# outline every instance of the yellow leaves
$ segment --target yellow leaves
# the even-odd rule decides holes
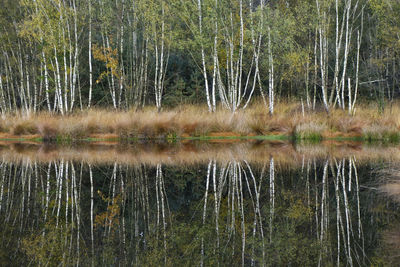
[[[382,13],[386,7],[386,5],[385,1],[381,0],[370,0],[369,3],[370,6],[374,12],[377,12]]]
[[[294,71],[299,73],[301,72],[303,67],[307,61],[307,56],[303,53],[295,51],[297,52],[294,52],[294,51],[287,54],[286,54],[285,58],[287,62],[291,67]]]
[[[302,73],[304,72],[306,64],[309,59],[309,58],[306,51],[291,51],[284,55],[284,59],[283,61],[286,66],[287,66],[284,71],[283,79],[288,80],[290,80]]]
[[[119,195],[116,196],[112,199],[108,197],[105,197],[103,193],[100,191],[98,191],[99,196],[101,197],[104,202],[111,203],[111,205],[108,205],[106,211],[95,216],[95,227],[99,226],[102,227],[108,227],[112,228],[114,225],[118,225],[119,223],[119,219],[118,217],[120,213],[120,208],[121,196]]]
[[[286,216],[289,218],[297,220],[303,220],[309,218],[312,214],[312,210],[301,200],[297,199],[296,201],[292,203],[290,207],[287,211]]]
[[[285,210],[285,215],[287,218],[295,220],[299,222],[308,220],[313,213],[313,212],[312,208],[307,205],[306,202],[305,195],[301,194],[302,193],[294,194],[292,193],[294,192],[284,191],[283,196],[285,200],[289,205]]]
[[[107,70],[101,73],[96,81],[96,83],[100,83],[107,75],[113,75],[113,76],[118,78],[121,76],[120,74],[118,56],[118,50],[111,47],[112,43],[110,40],[111,43],[109,47],[100,47],[96,44],[92,44],[92,49],[93,57],[97,60],[102,62],[105,63]]]

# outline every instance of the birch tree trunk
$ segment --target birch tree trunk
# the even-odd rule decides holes
[[[204,79],[206,95],[208,108],[209,112],[213,112],[213,107],[210,100],[209,90],[207,73],[206,66],[205,58],[205,54],[202,39],[201,42],[201,49],[202,67],[202,71]],[[202,7],[201,0],[198,0],[198,4],[197,2],[198,8],[198,12],[199,28],[200,38],[202,38]],[[214,85],[214,78],[213,80],[213,87]],[[214,58],[214,63],[215,61],[215,56]],[[213,79],[215,76],[214,74],[214,76]]]
[[[56,92],[59,110],[63,116],[64,113],[64,109],[62,97],[61,86],[60,70],[58,60],[57,53],[57,49],[55,45],[54,47],[54,51],[56,67]]]
[[[339,72],[339,67],[340,63],[339,59],[341,50],[342,38],[343,34],[344,20],[346,12],[346,8],[344,11],[343,18],[342,16],[342,21],[339,32],[339,9],[338,0],[335,0],[336,20],[335,44],[335,65],[334,80],[334,84],[336,95],[336,97],[335,104],[337,99],[340,108],[342,105],[341,98],[339,97],[340,93],[339,88],[339,82],[338,78]],[[332,99],[334,91],[332,89],[331,98]]]
[[[6,108],[4,96],[4,89],[2,79],[2,74],[0,71],[0,82],[1,98],[1,111],[2,115],[4,115],[6,111]]]
[[[88,46],[88,50],[89,70],[89,89],[88,104],[88,108],[92,107],[91,106],[92,96],[93,83],[93,79],[92,74],[93,76],[92,69],[92,13],[91,8],[92,10],[91,0],[88,0],[89,20],[89,27]]]
[[[119,83],[120,83],[119,91],[118,106],[121,107],[122,95],[122,94],[124,87],[124,63],[123,56],[124,48],[123,50],[124,44],[124,20],[125,10],[124,0],[121,1],[122,9],[121,16],[120,35],[120,79]]]
[[[78,36],[77,23],[78,25],[77,16],[77,12],[76,1],[74,0],[72,1],[73,7],[74,28],[74,58],[73,77],[72,84],[71,99],[70,110],[72,110],[74,106],[75,101],[75,97],[77,85],[79,85],[79,83],[77,83],[77,78],[79,75],[78,70],[79,72],[79,68],[78,47]],[[79,94],[80,97],[80,88],[78,88]]]
[[[360,56],[360,51],[362,39],[363,30],[364,20],[364,8],[363,6],[361,13],[361,30],[357,32],[357,50],[356,69],[355,88],[353,103],[352,102],[350,113],[353,114],[355,113],[355,105],[357,98],[359,82],[359,76]]]
[[[269,114],[272,115],[273,115],[274,111],[274,66],[272,50],[271,45],[271,33],[270,35],[271,30],[269,26],[268,28],[268,48],[269,68]]]
[[[163,91],[163,85],[165,77],[165,72],[167,68],[168,62],[168,55],[166,59],[165,56],[165,4],[162,0],[161,7],[161,27],[160,50],[160,54],[158,54],[158,38],[156,29],[154,32],[155,50],[156,66],[155,68],[154,87],[156,99],[156,103],[157,111],[160,112],[161,110]]]
[[[327,73],[324,72],[327,70],[327,39],[326,26],[327,28],[326,21],[326,15],[327,17],[326,11],[321,11],[319,0],[316,0],[317,10],[319,19],[318,28],[319,38],[320,62],[321,84],[322,98],[325,110],[329,113],[329,106],[327,96],[327,92],[326,79]]]

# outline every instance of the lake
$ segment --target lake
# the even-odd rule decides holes
[[[238,141],[216,140],[215,142],[191,141],[172,143],[114,143],[106,142],[57,145],[34,143],[0,143],[0,265],[9,266],[44,265],[48,266],[69,265],[96,266],[163,266],[345,266],[398,265],[400,261],[398,250],[400,246],[400,146],[380,144],[371,145],[353,142],[325,142],[318,144],[295,144],[283,141]]]

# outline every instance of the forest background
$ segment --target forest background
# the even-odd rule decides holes
[[[225,110],[232,112],[245,109],[255,103],[265,106],[265,113],[274,114],[276,103],[299,103],[304,117],[304,111],[340,110],[355,116],[359,102],[381,112],[399,96],[400,60],[400,0],[394,0],[260,0],[115,0],[1,0],[0,23],[0,108],[1,114],[32,114],[42,111],[63,115],[92,108],[138,111],[147,106],[154,107],[159,111],[191,104],[203,106],[210,112]]]

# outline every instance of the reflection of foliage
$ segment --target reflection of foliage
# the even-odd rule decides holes
[[[299,223],[308,223],[310,219],[313,214],[313,212],[312,208],[308,206],[306,201],[307,201],[305,193],[295,193],[291,191],[283,190],[282,195],[282,196],[287,205],[282,211],[287,219],[295,221]]]
[[[163,177],[165,177],[165,194],[167,201],[165,244],[162,211],[158,215],[154,175],[154,169],[149,168],[140,172],[130,167],[115,176],[114,183],[118,184],[122,176],[124,180],[124,192],[117,185],[112,196],[103,193],[110,189],[110,177],[112,169],[108,167],[100,167],[94,171],[96,194],[94,204],[94,254],[91,253],[90,204],[90,190],[88,182],[82,179],[79,204],[81,209],[79,241],[80,250],[76,250],[77,224],[69,223],[67,228],[60,214],[58,228],[51,210],[58,207],[53,198],[49,202],[48,221],[44,226],[37,214],[43,214],[44,210],[34,210],[38,203],[44,203],[46,195],[41,192],[35,192],[36,197],[31,199],[31,215],[24,217],[24,225],[36,220],[32,227],[20,228],[19,223],[12,227],[10,222],[19,220],[20,209],[15,209],[9,214],[10,220],[0,234],[0,265],[9,265],[11,257],[18,258],[18,265],[25,265],[30,262],[34,265],[73,265],[77,258],[81,259],[81,264],[122,265],[133,262],[140,266],[157,266],[168,265],[187,266],[198,265],[202,259],[205,266],[214,266],[218,264],[233,266],[240,265],[242,260],[242,217],[237,197],[232,211],[231,190],[227,184],[221,192],[218,215],[219,236],[216,229],[215,198],[212,179],[210,183],[205,220],[203,224],[203,214],[206,170],[203,166],[185,167],[163,167]],[[255,199],[254,188],[251,199],[246,183],[243,188],[244,226],[246,237],[244,257],[245,265],[249,265],[252,260],[257,267],[263,262],[268,266],[313,266],[319,259],[323,266],[336,264],[336,204],[333,182],[326,185],[330,195],[327,203],[329,211],[328,221],[329,225],[324,240],[320,241],[320,222],[315,219],[321,216],[321,183],[320,178],[309,177],[310,192],[306,191],[306,176],[299,179],[291,179],[302,175],[299,170],[279,170],[275,177],[276,187],[272,224],[270,223],[271,209],[267,175],[263,177],[260,189],[260,208],[261,218],[257,218],[255,233],[253,236],[255,212],[254,203]],[[395,225],[399,220],[396,206],[388,203],[387,199],[377,199],[376,194],[370,191],[360,191],[360,202],[362,207],[361,214],[366,255],[376,255],[369,258],[374,265],[394,265],[393,256],[397,250],[380,241],[383,230],[389,225]],[[355,189],[348,194],[353,227],[357,224]],[[371,177],[369,165],[358,167],[360,183],[366,184]],[[357,241],[351,236],[352,250],[359,249]],[[340,264],[346,264],[345,252],[341,249]],[[55,195],[57,186],[51,185],[50,195]],[[11,256],[5,255],[10,247],[14,248]],[[254,168],[255,177],[258,177],[259,169]],[[18,207],[21,203],[13,203],[13,207]],[[262,222],[263,236],[259,229]],[[232,212],[236,218],[232,224]],[[148,190],[149,200],[145,199]],[[353,228],[355,236],[358,230]],[[202,247],[205,253],[202,258]],[[73,205],[69,201],[69,209]],[[147,178],[143,178],[146,171]],[[315,199],[317,193],[319,200]]]
[[[95,216],[95,226],[105,227],[109,227],[111,229],[119,224],[120,207],[121,197],[120,195],[115,196],[112,200],[110,197],[105,197],[103,193],[99,190],[98,193],[101,198],[104,202],[110,203],[111,201],[111,205],[108,205],[106,211]]]
[[[382,197],[381,201],[376,201],[376,203],[370,208],[373,215],[371,220],[375,225],[379,224],[385,226],[382,230],[378,232],[371,235],[376,243],[377,247],[371,259],[373,266],[399,266],[400,260],[399,250],[400,248],[400,234],[399,230],[400,222],[399,209],[398,205],[394,205],[391,203],[387,203],[388,199],[386,197]]]
[[[39,231],[34,233],[27,237],[23,239],[22,243],[22,247],[27,256],[31,261],[36,263],[40,265],[52,265],[60,263],[66,264],[68,260],[72,260],[68,256],[69,250],[68,248],[70,244],[67,241],[71,235],[72,231],[71,227],[56,227],[54,222],[51,221],[45,224],[44,232]]]
[[[275,211],[274,218],[271,229],[266,232],[266,240],[265,238],[267,261],[272,266],[284,266],[288,265],[301,266],[309,266],[313,265],[318,257],[321,247],[319,242],[311,232],[306,230],[313,222],[314,213],[311,207],[308,207],[307,203],[306,192],[298,192],[294,190],[288,190],[282,189],[279,195]],[[264,214],[268,214],[270,211],[268,206],[264,206]],[[269,228],[267,221],[265,229]],[[261,245],[261,239],[257,244]]]
[[[268,216],[263,216],[264,240],[260,235],[258,228],[254,238],[253,235],[254,213],[250,199],[245,199],[244,206],[246,206],[245,219],[246,242],[245,251],[245,262],[250,262],[252,258],[257,265],[263,263],[262,252],[263,242],[265,246],[265,256],[264,261],[271,266],[283,266],[291,264],[298,266],[309,266],[314,264],[319,255],[321,247],[320,243],[311,233],[305,230],[310,223],[313,213],[306,203],[305,194],[287,191],[282,194],[282,199],[276,207],[276,212],[272,232],[272,239],[270,239]],[[204,204],[203,199],[193,202],[189,208],[191,214],[197,214],[189,223],[181,220],[188,219],[182,214],[176,214],[173,223],[167,230],[167,264],[173,264],[186,266],[198,264],[201,260],[202,241],[204,246],[204,266],[214,266],[222,262],[227,265],[237,265],[241,264],[242,234],[240,213],[236,209],[234,212],[236,219],[233,230],[231,226],[231,208],[226,197],[222,199],[219,217],[219,236],[220,246],[217,248],[217,236],[215,227],[214,202],[214,197],[212,193],[208,198],[209,202],[206,223],[202,224],[200,208]],[[146,247],[138,257],[141,265],[155,265],[164,264],[164,253],[162,243],[162,235],[153,232],[146,236]],[[269,206],[264,204],[263,214],[269,214]]]

